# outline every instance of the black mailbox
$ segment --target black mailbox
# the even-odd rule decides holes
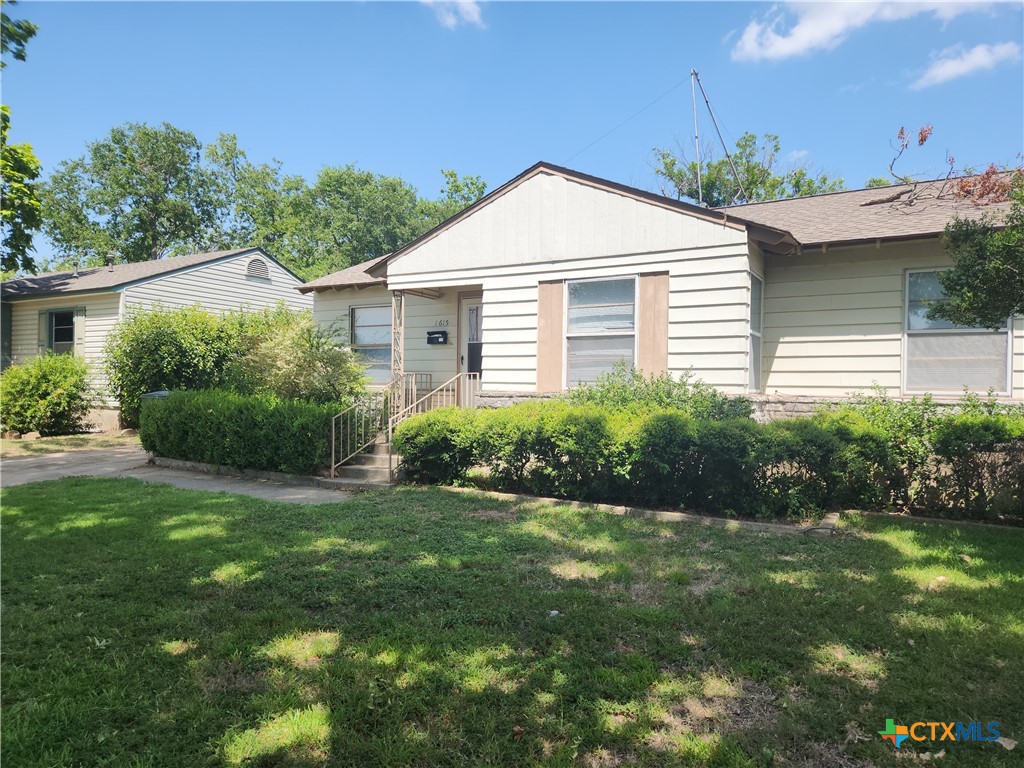
[[[446,345],[448,342],[448,332],[444,330],[438,331],[427,331],[427,345]]]

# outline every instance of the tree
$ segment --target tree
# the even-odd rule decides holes
[[[10,109],[5,105],[0,108],[0,221],[2,229],[2,269],[4,273],[20,271],[35,272],[35,263],[31,254],[33,235],[41,226],[41,206],[37,190],[36,180],[40,173],[41,165],[29,144],[9,144]]]
[[[165,123],[160,128],[134,122],[113,128],[107,138],[90,144],[85,157],[61,163],[42,189],[44,229],[58,251],[70,260],[83,257],[95,264],[113,251],[130,263],[201,250],[224,240],[216,225],[227,202],[221,197],[211,170],[202,163],[201,144],[193,134]]]
[[[958,324],[996,329],[1004,326],[1008,317],[1024,314],[1024,171],[1013,172],[1010,193],[1011,208],[1002,226],[989,215],[979,221],[956,217],[946,228],[944,236],[946,251],[953,259],[953,268],[938,274],[947,299],[929,308],[929,317],[942,318]],[[977,176],[971,184],[978,185]]]
[[[486,182],[478,176],[459,176],[457,172],[451,169],[442,171],[445,183],[441,191],[441,197],[435,200],[422,200],[422,209],[428,230],[460,212],[480,199],[486,192]]]
[[[26,56],[25,50],[27,42],[37,33],[38,26],[26,20],[12,20],[5,11],[0,10],[0,68],[6,67],[6,63],[1,59],[9,53],[16,60],[25,62]],[[7,5],[15,6],[15,0],[8,0]]]
[[[720,207],[758,201],[775,200],[844,190],[843,178],[833,179],[824,173],[814,173],[806,166],[799,166],[787,171],[778,171],[777,166],[781,145],[778,135],[765,133],[759,142],[755,134],[746,131],[738,140],[731,160],[736,169],[735,175],[727,158],[713,159],[708,152],[700,161],[700,188],[698,188],[698,163],[664,149],[655,149],[655,173],[668,184],[662,190],[664,194],[672,194],[714,207]]]

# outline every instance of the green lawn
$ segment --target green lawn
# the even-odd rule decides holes
[[[899,753],[946,750],[939,764],[900,759],[877,734],[887,720],[999,720],[1003,735],[1024,741],[1024,532],[869,519],[828,540],[649,522],[553,506],[524,507],[445,490],[402,489],[363,495],[348,503],[306,508],[108,479],[69,479],[3,491],[2,751],[5,764],[21,766],[384,765],[496,765],[945,766],[1021,766],[1024,744],[1011,752],[996,744],[907,743]]]

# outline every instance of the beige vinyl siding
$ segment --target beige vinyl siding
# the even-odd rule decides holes
[[[110,405],[116,404],[109,394],[103,363],[103,348],[108,334],[119,319],[121,295],[117,293],[88,295],[71,295],[54,298],[12,301],[12,363],[22,364],[39,353],[39,311],[85,307],[83,342],[80,347],[76,343],[76,354],[84,358],[90,369],[90,381],[103,403]]]
[[[302,283],[270,259],[264,259],[270,274],[270,281],[247,277],[246,270],[250,260],[259,256],[244,254],[239,256],[150,280],[124,289],[126,307],[162,305],[168,307],[190,306],[198,302],[210,311],[223,312],[247,307],[256,309],[274,306],[283,299],[293,310],[311,308],[313,304],[312,296],[298,293],[297,288]]]
[[[547,174],[534,177],[388,265],[389,288],[438,288],[464,291],[469,284],[483,286],[483,388],[493,391],[537,391],[538,285],[542,281],[628,276],[652,272],[669,272],[668,370],[677,375],[692,367],[696,375],[731,392],[746,392],[750,256],[744,231]],[[645,333],[643,311],[641,307],[639,333]]]
[[[894,396],[902,393],[905,273],[909,269],[925,269],[948,266],[949,261],[937,239],[911,242],[841,248],[784,257],[768,256],[765,289],[763,378],[766,392],[838,397],[879,384]],[[1024,321],[1018,318],[1013,324],[1012,396],[1024,397]]]
[[[392,301],[390,292],[383,286],[371,286],[359,290],[351,289],[325,291],[312,294],[314,317],[321,326],[331,329],[335,337],[346,345],[350,343],[350,320],[352,307],[381,306],[390,306]]]

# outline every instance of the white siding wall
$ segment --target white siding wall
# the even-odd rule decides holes
[[[312,308],[313,302],[309,295],[300,294],[296,289],[301,283],[274,262],[265,259],[271,276],[269,281],[246,277],[246,268],[253,255],[243,255],[237,257],[155,279],[124,289],[126,307],[162,305],[168,307],[190,306],[198,302],[207,310],[223,312],[247,307],[256,309],[275,306],[282,299],[293,309]]]
[[[76,354],[83,356],[90,368],[90,382],[99,393],[103,403],[115,404],[107,389],[107,381],[103,366],[103,349],[107,335],[119,319],[121,295],[117,293],[70,296],[48,299],[28,300],[12,302],[12,362],[20,365],[39,353],[39,311],[46,310],[85,307],[85,327],[82,347],[76,349]]]
[[[676,375],[691,367],[702,379],[731,392],[746,391],[749,295],[747,235],[743,231],[543,173],[531,179],[389,265],[389,288],[439,287],[456,292],[474,284],[483,286],[483,387],[493,391],[534,391],[536,387],[538,281],[617,276],[664,270],[670,273],[669,368]]]
[[[948,266],[949,262],[937,240],[875,246],[851,247],[787,257],[769,257],[765,285],[764,373],[765,392],[773,393],[839,396],[879,384],[895,395],[901,394],[901,384],[905,270]],[[1024,397],[1024,320],[1017,318],[1014,323],[1012,388],[1014,397]]]
[[[335,290],[312,294],[314,318],[323,326],[331,328],[336,338],[346,345],[350,343],[350,307],[391,306],[391,295],[385,286],[370,286],[362,289]]]

